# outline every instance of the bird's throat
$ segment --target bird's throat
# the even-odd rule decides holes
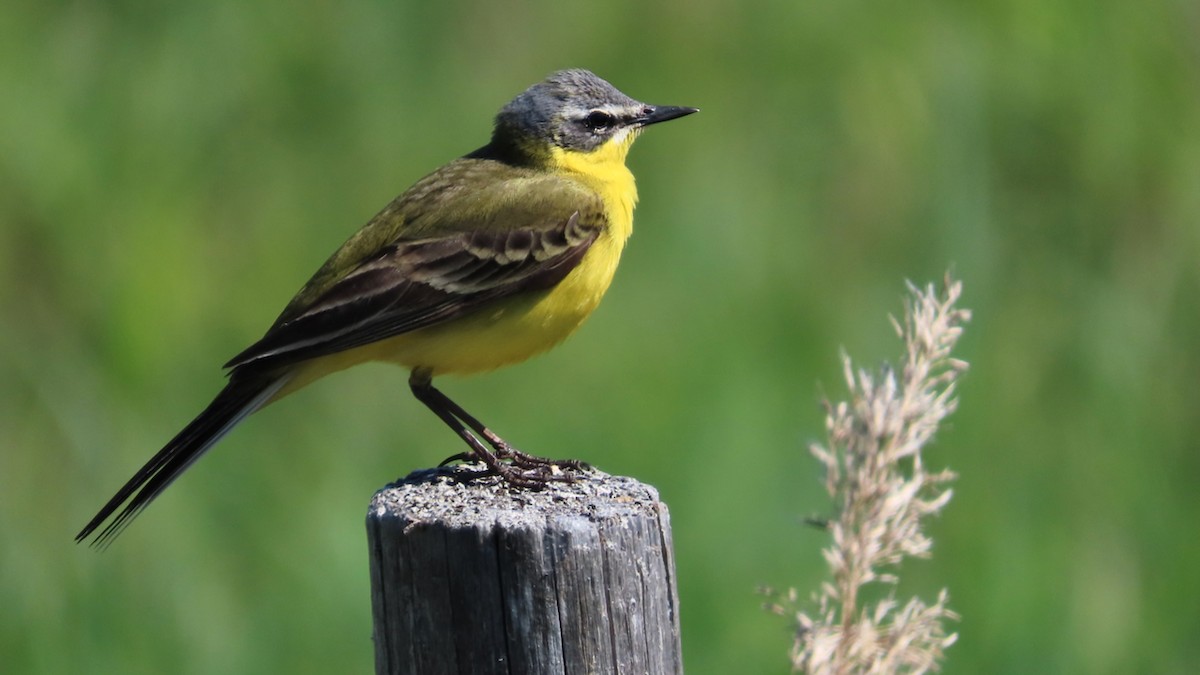
[[[622,243],[632,233],[632,214],[638,198],[634,176],[624,163],[635,134],[631,133],[622,139],[615,139],[591,152],[579,152],[555,148],[551,153],[551,160],[556,170],[567,172],[599,193],[606,207],[611,235]]]

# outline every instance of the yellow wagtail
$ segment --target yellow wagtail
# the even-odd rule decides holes
[[[468,444],[470,450],[455,458],[478,460],[516,486],[534,487],[557,476],[550,461],[519,452],[431,385],[433,376],[479,372],[524,360],[559,343],[581,325],[607,290],[632,227],[632,212],[637,199],[634,177],[624,163],[632,142],[647,126],[697,112],[695,108],[648,105],[634,100],[587,70],[558,71],[516,97],[497,114],[489,144],[432,172],[394,200],[336,251],[302,288],[262,338],[227,363],[229,382],[208,407],[153,456],[103,507],[75,538],[81,542],[103,525],[94,543],[105,544],[217,441],[251,413],[326,375],[366,361],[388,361],[410,368],[410,390]]]

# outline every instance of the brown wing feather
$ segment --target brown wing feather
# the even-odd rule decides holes
[[[578,210],[554,227],[465,232],[442,237],[400,241],[388,246],[335,283],[295,316],[272,327],[264,337],[225,365],[235,369],[269,369],[363,345],[462,316],[490,302],[513,295],[553,287],[577,265],[603,228],[603,220],[583,221]]]

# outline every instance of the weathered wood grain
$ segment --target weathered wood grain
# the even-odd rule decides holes
[[[551,484],[542,490],[515,489],[493,477],[462,482],[450,478],[461,467],[419,472],[376,493],[367,520],[370,551],[377,674],[523,674],[627,673],[656,675],[682,673],[677,592],[668,513],[654,489],[630,479],[588,471],[577,482]]]

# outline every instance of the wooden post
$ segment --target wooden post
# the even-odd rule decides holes
[[[368,515],[376,673],[382,675],[628,673],[656,675],[682,673],[677,592],[668,512],[654,489],[633,480],[590,471],[575,483],[553,483],[541,490],[514,489],[493,477],[460,482],[447,477],[461,467],[415,473],[375,494]]]

